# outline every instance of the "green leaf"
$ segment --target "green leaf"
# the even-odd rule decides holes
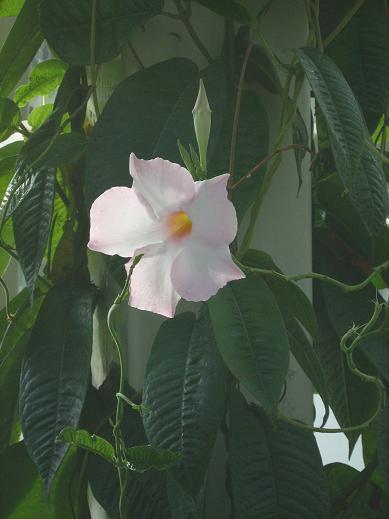
[[[85,152],[87,144],[86,138],[80,134],[73,132],[58,135],[54,140],[51,138],[42,140],[41,142],[36,142],[34,147],[29,147],[28,154],[22,149],[25,156],[25,160],[30,164],[34,164],[34,169],[38,170],[47,169],[54,169],[72,163],[76,163]]]
[[[20,107],[24,107],[30,100],[37,96],[42,96],[47,95],[57,89],[63,79],[67,66],[62,61],[55,59],[51,59],[38,63],[32,71],[29,77],[28,83],[23,85],[19,86],[15,93],[14,98],[15,103]]]
[[[389,212],[389,201],[387,184],[381,161],[376,157],[372,151],[365,146],[358,169],[354,173],[352,180],[350,191],[350,197],[354,205],[359,213],[366,228],[371,236],[375,239],[385,227],[385,222]]]
[[[13,214],[13,220],[16,248],[20,264],[28,287],[32,296],[44,254],[50,230],[55,190],[55,170],[47,170],[39,173],[35,182],[32,188]]]
[[[23,365],[20,382],[20,415],[24,439],[30,455],[38,469],[48,495],[54,477],[67,449],[66,445],[55,443],[55,439],[63,428],[77,426],[84,401],[89,377],[92,339],[92,315],[94,292],[89,288],[76,287],[69,283],[52,288],[46,298],[32,332]]]
[[[258,45],[254,45],[250,53],[245,74],[245,81],[259,84],[273,94],[282,94],[282,86],[277,71],[264,48]],[[247,47],[250,43],[250,25],[245,25],[238,30],[235,43],[237,57],[236,58],[236,62],[237,70],[240,72]]]
[[[8,447],[14,442],[15,424],[17,421],[17,413],[19,390],[19,382],[21,367],[26,345],[28,338],[28,333],[22,338],[18,344],[14,345],[16,351],[6,360],[1,365],[0,376],[0,453]]]
[[[387,493],[389,490],[389,408],[387,405],[381,413],[378,420],[377,431],[377,453],[379,470],[381,475],[384,487]]]
[[[33,131],[39,128],[48,118],[52,112],[54,105],[49,103],[41,106],[35,107],[31,112],[28,117],[28,122],[31,127]]]
[[[315,290],[315,309],[318,316],[321,334],[321,339],[315,345],[325,377],[330,397],[330,406],[338,422],[342,428],[359,425],[372,416],[377,407],[377,393],[374,385],[365,383],[350,372],[345,357],[340,348],[339,339],[332,326],[322,299],[319,292]],[[349,441],[349,451],[351,455],[359,434],[354,431],[345,433]],[[361,360],[358,356],[357,364],[360,369],[365,370],[365,366],[361,366]]]
[[[25,0],[24,4],[7,38],[0,51],[0,96],[9,96],[19,80],[32,60],[42,43],[43,38],[40,32],[39,21],[37,7],[39,0]]]
[[[61,443],[67,443],[93,453],[103,458],[113,464],[116,464],[114,449],[111,443],[96,435],[92,434],[85,430],[78,430],[72,427],[66,427],[60,432],[56,438],[56,442]]]
[[[243,22],[247,22],[249,18],[248,12],[242,4],[238,1],[232,0],[195,0],[196,2],[201,4],[205,7],[223,16],[231,17],[238,21]]]
[[[164,470],[174,467],[178,462],[181,456],[179,453],[176,453],[169,450],[158,450],[149,445],[142,445],[138,446],[134,446],[126,449],[126,458],[128,463],[127,468],[134,471],[143,472],[151,469]]]
[[[252,92],[244,91],[242,97],[237,138],[234,183],[251,170],[254,166],[268,155],[269,143],[269,123],[267,113],[258,95]],[[216,176],[229,171],[229,155],[235,103],[230,100],[224,112],[224,119],[220,137],[217,143],[215,151],[209,153],[209,176]],[[237,212],[238,220],[241,221],[245,213],[256,199],[262,184],[264,173],[264,168],[262,172],[258,172],[239,186],[233,193],[232,200]]]
[[[23,6],[24,2],[24,0],[2,0],[2,1],[0,5],[0,17],[4,17],[17,16]]]
[[[11,300],[10,305],[10,311],[15,315],[15,319],[9,323],[4,308],[0,313],[0,335],[1,339],[0,348],[0,369],[7,359],[23,338],[27,334],[34,324],[39,311],[44,299],[46,293],[41,282],[39,282],[37,287],[33,305],[30,304],[29,292],[27,288],[23,289],[18,295]]]
[[[42,482],[30,458],[23,441],[7,449],[0,458],[2,470],[0,474],[0,501],[1,519],[68,519],[74,516],[74,509],[79,506],[81,482],[77,479],[80,468],[74,453],[70,453],[63,461],[57,477],[54,481],[50,503],[47,502]]]
[[[270,289],[260,277],[251,277],[230,283],[209,300],[208,305],[217,345],[225,363],[233,374],[258,401],[269,414],[274,415],[289,366],[289,344],[287,334],[281,313]]]
[[[128,168],[128,158],[131,152],[144,159],[149,159],[159,156],[177,163],[182,162],[177,145],[177,137],[185,145],[196,142],[191,111],[195,103],[198,91],[199,74],[194,63],[184,58],[176,58],[157,64],[139,72],[126,79],[118,86],[106,105],[92,133],[86,156],[86,199],[89,206],[102,192],[111,187],[121,185],[127,186],[131,183]],[[226,76],[224,67],[217,63],[201,73],[212,109],[212,128],[209,146],[209,154],[213,150],[218,139],[220,127],[225,108],[226,86]]]
[[[141,519],[171,519],[166,489],[166,473],[152,469],[142,473],[136,472],[131,470],[127,471],[127,482],[126,499],[128,515]],[[88,457],[87,470],[88,480],[92,490],[93,494],[106,511],[110,517],[118,517],[119,485],[117,470],[112,464],[100,457],[93,455]],[[147,442],[140,414],[126,406],[121,426],[123,438],[127,448]],[[112,428],[108,423],[99,430],[99,434],[109,441],[113,443]],[[115,401],[115,388],[113,386],[111,398]]]
[[[338,68],[329,57],[312,48],[303,48],[295,50],[325,119],[338,175],[346,188],[350,189],[354,175],[359,167],[365,143],[365,123],[361,111],[352,91]]]
[[[143,398],[144,410],[142,415],[146,433],[151,444],[158,449],[167,449],[181,454],[181,463],[172,473],[182,487],[193,496],[197,493],[203,482],[219,427],[224,413],[225,399],[226,371],[216,347],[208,315],[204,312],[197,321],[192,313],[181,314],[163,324],[157,334],[146,370]]]
[[[294,281],[293,283],[276,276],[268,275],[263,278],[272,290],[280,307],[285,307],[304,327],[307,331],[314,339],[319,337],[318,325],[313,306],[311,302],[300,287]],[[251,249],[243,256],[243,263],[248,266],[262,269],[271,270],[282,274],[282,272],[274,262],[271,256],[263,251]]]
[[[387,36],[389,31],[389,18],[387,10],[383,2],[372,0],[365,0],[357,12],[327,48],[326,52],[339,67],[354,93],[364,114],[369,131],[373,132],[386,108],[389,98],[389,40]]]
[[[0,98],[0,141],[6,140],[9,136],[17,131],[17,128],[21,121],[21,115],[19,110],[17,106],[14,102],[7,98]]]
[[[65,62],[75,65],[86,65],[90,63],[90,42],[92,11],[92,2],[85,0],[43,0],[40,6],[41,28],[44,35],[50,45]],[[163,0],[98,0],[96,11],[96,38],[95,55],[96,63],[110,61],[118,55],[122,47],[127,44],[130,36],[135,28],[141,25],[150,18],[162,12]]]
[[[293,124],[292,128],[293,132],[293,144],[309,146],[309,135],[303,118],[299,109],[297,109],[295,115],[293,119]],[[295,148],[294,152],[295,156],[299,182],[298,187],[298,193],[302,185],[302,162],[306,154],[306,150],[304,149]]]
[[[232,494],[234,519],[255,519],[260,518],[285,519],[286,517],[304,519],[329,519],[329,507],[328,490],[320,455],[313,433],[279,422],[275,425],[270,424],[264,415],[249,407],[240,393],[234,392],[231,399],[229,441],[229,469]]]

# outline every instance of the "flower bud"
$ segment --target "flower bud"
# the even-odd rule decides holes
[[[207,150],[211,126],[211,110],[208,101],[203,81],[200,79],[198,96],[192,112],[200,159],[200,164],[203,171],[206,172],[207,162]]]

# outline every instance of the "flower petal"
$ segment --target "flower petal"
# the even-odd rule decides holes
[[[90,213],[91,223],[89,249],[111,255],[117,254],[123,257],[131,257],[136,249],[152,244],[162,242],[165,238],[165,233],[162,225],[150,217],[150,212],[144,203],[139,198],[134,190],[126,187],[115,187],[106,191],[96,199],[92,205]]]
[[[244,274],[235,264],[232,259],[228,246],[223,246],[216,248],[207,246],[201,243],[193,240],[179,253],[173,264],[171,276],[174,287],[179,295],[185,299],[191,301],[206,301],[230,281],[245,278]]]
[[[129,305],[142,310],[146,310],[163,315],[167,317],[173,317],[178,302],[180,298],[173,286],[171,279],[171,274],[172,264],[177,254],[177,248],[169,246],[167,243],[159,246],[151,247],[146,248],[144,251],[140,250],[136,251],[136,255],[143,252],[144,254],[139,263],[135,266],[130,283],[130,290]],[[132,262],[126,265],[127,270]]]
[[[184,168],[172,162],[158,158],[148,160],[138,159],[133,152],[130,157],[130,173],[133,178],[133,188],[142,195],[152,208],[158,217],[165,216],[169,211],[180,209],[182,204],[191,200],[195,193],[195,184],[189,172]]]
[[[228,182],[229,174],[224,174],[208,180],[195,182],[196,194],[191,203],[183,208],[188,214],[193,224],[192,232],[194,237],[199,238],[209,244],[218,246],[230,244],[235,238],[237,231],[237,219],[235,209],[231,201],[228,200],[226,187]]]

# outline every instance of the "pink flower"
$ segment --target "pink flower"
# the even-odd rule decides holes
[[[231,258],[229,246],[236,236],[237,222],[235,210],[232,203],[228,200],[226,187],[229,175],[225,174],[208,180],[194,182],[189,172],[177,164],[158,158],[151,160],[141,160],[131,153],[130,162],[130,172],[133,179],[133,188],[115,187],[106,191],[96,199],[91,208],[91,226],[89,248],[109,255],[119,255],[123,257],[134,257],[143,253],[142,259],[132,273],[129,304],[137,308],[154,312],[172,318],[180,298],[192,301],[206,301],[230,280],[243,279],[244,275]]]

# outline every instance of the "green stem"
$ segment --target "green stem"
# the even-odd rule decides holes
[[[96,18],[97,4],[97,0],[92,0],[91,28],[90,49],[90,64],[92,89],[92,93],[93,103],[95,108],[95,112],[98,119],[100,116],[100,111],[98,103],[97,93],[96,86],[97,79],[95,58],[96,44]]]
[[[247,266],[241,263],[239,260],[235,259],[235,262],[246,272],[254,274],[276,276],[288,282],[295,282],[306,279],[314,279],[331,284],[341,289],[346,292],[352,292],[359,291],[368,286],[374,277],[389,268],[389,260],[373,268],[373,272],[361,282],[357,284],[347,284],[323,274],[311,272],[294,276],[288,276],[274,270],[264,269]]]
[[[120,305],[128,296],[130,281],[133,271],[140,260],[142,255],[135,257],[130,268],[124,285],[122,290],[116,298],[108,313],[107,320],[107,325],[114,342],[118,356],[120,377],[119,382],[118,394],[124,394],[125,374],[125,365],[123,353],[119,336],[113,324],[113,317]],[[119,397],[117,401],[115,420],[113,428],[113,434],[115,442],[115,454],[118,464],[117,468],[120,488],[119,510],[121,519],[125,519],[126,513],[124,506],[124,498],[126,478],[125,458],[124,454],[123,441],[121,433],[121,424],[123,416],[123,399]]]
[[[199,37],[192,24],[191,23],[187,13],[183,7],[180,0],[173,0],[180,18],[184,25],[188,33],[208,63],[212,63],[213,59]]]
[[[365,0],[357,0],[353,6],[348,12],[335,29],[324,39],[323,44],[324,48],[328,46],[336,37],[346,26],[357,12],[362,6]]]

